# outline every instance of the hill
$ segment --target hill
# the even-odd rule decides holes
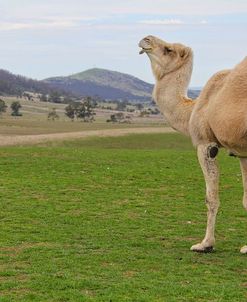
[[[56,92],[60,94],[66,95],[69,94],[61,89],[56,89],[47,83],[46,83],[42,81],[35,80],[19,75],[17,75],[13,74],[8,71],[1,69],[0,70],[0,95],[15,95],[19,96],[24,92],[26,91],[35,93],[46,94],[51,94],[55,92]]]
[[[44,82],[49,84],[53,87],[59,89],[63,89],[68,92],[72,93],[78,96],[98,96],[104,99],[113,100],[123,100],[125,99],[132,102],[139,101],[151,101],[152,95],[153,85],[143,81],[135,77],[128,74],[108,70],[104,69],[94,68],[78,73],[65,77],[56,77],[45,79]],[[189,96],[193,98],[197,97],[200,91],[194,90],[189,90]]]
[[[130,101],[149,101],[151,98],[151,93],[153,85],[145,82],[133,76],[119,72],[102,69],[94,68],[78,73],[65,77],[57,77],[51,78],[44,80],[45,83],[49,83],[52,87],[57,88],[62,88],[67,91],[79,96],[86,96],[84,95],[93,96],[98,96],[104,99],[115,100],[121,100],[126,99]]]

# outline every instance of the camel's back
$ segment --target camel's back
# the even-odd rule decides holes
[[[219,111],[223,113],[228,111],[234,109],[238,108],[243,108],[247,109],[247,57],[237,65],[232,70],[228,70],[220,72],[213,76],[212,79],[208,83],[209,89],[205,89],[207,93],[203,92],[200,97],[202,100],[202,104],[206,100],[210,103],[210,107],[209,114],[213,114]],[[211,81],[212,81],[218,85],[209,85]]]
[[[232,69],[230,73],[226,79],[224,86],[220,92],[220,93],[219,97],[226,99],[231,98],[229,99],[233,102],[238,102],[242,100],[246,100],[247,103],[247,57],[245,57],[245,59],[238,64],[234,69]]]

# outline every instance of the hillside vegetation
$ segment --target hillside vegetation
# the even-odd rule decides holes
[[[113,100],[118,100],[139,101],[145,102],[146,101],[151,101],[152,95],[153,85],[143,81],[139,79],[128,74],[108,70],[104,69],[94,68],[78,73],[65,77],[56,77],[43,80],[48,83],[55,88],[59,89],[63,88],[67,91],[76,95],[80,95],[99,96],[104,99]],[[189,96],[193,98],[197,97],[200,91],[198,90],[189,90]]]
[[[31,79],[20,75],[16,75],[5,70],[1,69],[0,70],[0,95],[11,95],[20,96],[25,92],[29,91],[28,92],[44,94],[51,94],[55,92],[62,94],[67,95],[67,93],[61,89],[55,89],[47,83],[40,81]]]
[[[154,86],[130,75],[108,70],[95,68],[79,73],[66,77],[58,77],[46,79],[45,82],[48,83],[54,87],[59,89],[63,87],[65,90],[78,95],[88,95],[93,96],[97,95],[105,99],[123,99],[135,101],[140,100],[146,101],[151,99],[151,92],[153,87]]]

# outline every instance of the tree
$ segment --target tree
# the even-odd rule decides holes
[[[107,120],[107,122],[118,123],[120,123],[124,121],[125,117],[123,113],[122,112],[118,112],[120,113],[113,114],[109,117],[111,118]]]
[[[77,118],[81,119],[85,122],[90,122],[94,121],[94,116],[95,114],[93,110],[93,106],[88,98],[87,97],[85,101],[80,103],[78,107],[76,109],[76,114]]]
[[[111,114],[113,115],[110,115],[110,119],[107,119],[106,122],[110,122],[115,123],[117,122],[117,119],[115,114]]]
[[[69,119],[70,117],[71,121],[75,121],[74,120],[76,117],[76,111],[77,107],[76,103],[70,103],[69,105],[65,107],[65,114]]]
[[[56,121],[54,120],[59,119],[59,116],[56,112],[56,108],[52,108],[52,109],[48,114],[48,120]]]
[[[90,122],[94,121],[94,114],[95,116],[94,108],[93,104],[91,102],[91,98],[87,97],[83,102],[71,102],[69,105],[65,107],[65,115],[71,119],[73,122],[75,118],[81,119],[85,122]]]
[[[34,99],[33,100],[33,95],[27,92],[24,92],[23,95],[23,97],[29,100],[29,101],[33,101]]]
[[[11,107],[12,111],[11,115],[14,116],[22,116],[22,115],[19,111],[22,106],[21,105],[19,101],[14,101],[13,103],[12,101]]]
[[[0,115],[5,112],[6,112],[7,106],[4,101],[5,100],[0,99]]]
[[[61,102],[61,97],[59,93],[55,91],[51,93],[49,97],[49,101],[55,103],[61,103],[62,101]]]
[[[144,109],[144,111],[143,109],[140,113],[140,117],[146,117],[150,115],[150,111]]]
[[[88,102],[93,106],[91,107],[96,108],[98,106],[97,99],[96,97],[89,97],[91,96],[87,97],[83,100]]]

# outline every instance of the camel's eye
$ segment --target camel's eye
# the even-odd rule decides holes
[[[165,45],[164,50],[164,55],[170,54],[173,50],[169,47],[166,47]]]

